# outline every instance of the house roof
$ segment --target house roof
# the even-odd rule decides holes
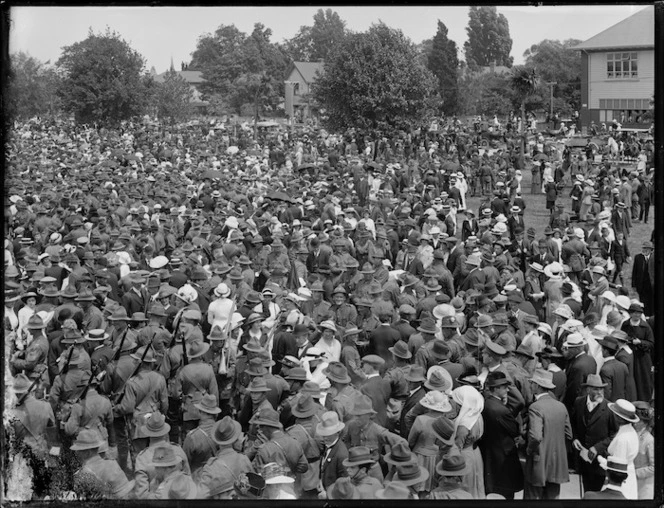
[[[177,74],[184,78],[187,83],[192,84],[199,84],[205,81],[203,77],[201,71],[176,71],[176,75]],[[155,76],[154,80],[158,82],[164,82],[166,74],[170,71],[165,72]]]
[[[324,64],[321,62],[293,62],[290,67],[288,71],[287,76],[291,74],[293,69],[297,69],[300,74],[307,83],[311,83],[316,80],[316,73],[322,74],[323,72]]]
[[[655,26],[654,11],[654,6],[649,6],[644,9],[610,27],[596,35],[572,48],[579,50],[599,50],[621,48],[654,47]]]

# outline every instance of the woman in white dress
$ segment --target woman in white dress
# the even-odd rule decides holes
[[[470,471],[462,477],[461,484],[462,488],[473,496],[473,499],[484,499],[485,495],[483,460],[480,450],[476,443],[483,436],[484,426],[481,414],[484,407],[484,397],[473,386],[460,386],[452,391],[452,398],[460,407],[459,414],[455,420],[455,444],[459,449]]]
[[[607,456],[613,456],[621,458],[628,463],[628,478],[622,486],[622,491],[626,498],[634,500],[638,499],[638,488],[634,461],[639,453],[639,439],[638,434],[632,424],[639,421],[635,406],[629,401],[623,399],[619,399],[614,403],[609,403],[608,407],[618,418],[616,419],[619,426],[619,429],[612,440],[607,449]]]

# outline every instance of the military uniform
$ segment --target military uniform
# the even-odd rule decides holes
[[[49,399],[50,403],[58,421],[63,425],[69,417],[73,401],[80,396],[88,382],[90,377],[90,372],[79,369],[78,366],[71,365],[69,370],[66,374],[57,376],[50,390]]]
[[[11,366],[14,372],[25,371],[26,376],[32,380],[39,376],[42,376],[42,381],[48,385],[48,377],[45,366],[49,349],[48,339],[45,336],[41,335],[32,340],[25,350],[23,355],[19,354],[16,358],[11,360]]]
[[[194,396],[197,391],[201,396],[207,393],[214,395],[219,403],[219,395],[216,377],[211,366],[201,361],[194,361],[182,367],[176,376],[173,388],[173,395],[177,398],[182,397],[183,411],[183,422],[192,422],[200,419],[199,411],[193,406]]]
[[[270,441],[259,445],[254,445],[253,453],[254,457],[252,463],[255,470],[260,470],[264,465],[275,462],[287,468],[294,475],[306,473],[309,469],[309,465],[303,451],[302,447],[298,441],[289,435],[280,430],[275,430]],[[247,455],[252,455],[251,450]]]
[[[117,417],[132,417],[133,433],[132,439],[138,438],[137,433],[138,426],[144,424],[145,414],[159,411],[165,414],[168,409],[168,397],[165,380],[159,373],[149,370],[140,370],[136,375],[127,380],[123,398],[120,404],[114,407],[114,415]]]
[[[104,459],[97,454],[85,461],[80,470],[75,473],[74,478],[74,485],[81,484],[86,485],[90,481],[86,478],[91,476],[100,482],[101,487],[106,489],[111,498],[118,499],[127,498],[132,489],[132,485],[128,480],[125,474],[115,460]]]
[[[332,305],[330,308],[330,312],[333,314],[335,323],[338,327],[345,328],[350,324],[354,324],[357,320],[357,311],[354,305],[345,302],[340,305]]]
[[[45,401],[36,399],[31,393],[25,399],[22,404],[16,406],[13,411],[16,418],[12,421],[17,442],[25,442],[37,456],[45,458],[48,453],[48,444],[46,440],[46,428],[55,424],[55,418],[50,404]]]
[[[234,482],[243,474],[254,471],[248,457],[244,454],[239,453],[232,448],[226,447],[218,450],[217,454],[213,457],[209,459],[202,469],[199,475],[199,484],[201,488],[202,498],[211,490],[214,485],[229,483]]]
[[[315,323],[319,324],[323,321],[330,318],[333,314],[332,309],[332,305],[328,302],[322,299],[319,303],[314,306],[310,316]]]
[[[201,422],[199,426],[187,433],[182,448],[187,456],[192,473],[195,479],[199,476],[200,470],[208,461],[210,458],[214,457],[218,449],[218,444],[211,438],[215,421],[213,420],[206,420],[205,422]]]
[[[76,403],[71,407],[71,411],[69,417],[66,421],[64,427],[65,433],[70,436],[76,437],[81,430],[85,428],[89,428],[97,430],[103,438],[108,440],[108,446],[112,447],[116,446],[115,433],[113,427],[113,414],[111,404],[107,397],[100,395],[95,388],[90,387],[87,392],[85,398]]]
[[[137,498],[145,498],[151,490],[154,492],[155,486],[153,481],[155,477],[155,468],[151,465],[155,450],[160,447],[167,445],[172,447],[176,457],[182,458],[182,471],[188,474],[190,473],[190,469],[186,454],[181,447],[172,443],[162,441],[157,443],[152,444],[137,454],[134,469],[134,476],[135,482],[134,493]]]
[[[330,410],[336,411],[341,421],[346,423],[353,418],[351,411],[354,405],[354,402],[361,393],[350,385],[348,385],[334,395],[330,390],[325,400],[325,406]]]
[[[308,468],[306,472],[298,475],[296,479],[296,491],[308,491],[315,490],[319,484],[320,461],[321,455],[318,443],[315,439],[315,434],[316,426],[320,421],[319,416],[315,415],[305,419],[297,419],[297,423],[286,430],[288,434],[301,444],[306,460],[308,464]]]

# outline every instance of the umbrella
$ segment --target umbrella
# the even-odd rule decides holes
[[[291,203],[294,201],[284,192],[282,191],[274,191],[269,193],[264,197],[277,201],[283,201]]]
[[[203,173],[202,178],[205,179],[220,179],[223,177],[223,173],[221,171],[215,170],[207,170]]]
[[[549,161],[549,158],[546,154],[542,153],[537,153],[533,158],[533,160],[538,161]]]

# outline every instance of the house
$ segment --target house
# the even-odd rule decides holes
[[[175,71],[175,73],[183,78],[189,85],[193,93],[190,99],[190,104],[196,114],[205,114],[207,107],[210,104],[206,101],[202,100],[201,93],[199,89],[200,85],[205,81],[201,71],[189,70],[183,70],[179,71]],[[157,82],[164,82],[166,74],[174,70],[171,65],[171,70],[154,76],[154,80]]]
[[[642,128],[649,127],[649,123],[642,120],[642,116],[650,107],[650,100],[654,96],[655,52],[654,41],[655,23],[654,6],[649,6],[598,34],[572,48],[580,51],[582,59],[580,123],[583,131],[593,121],[597,124],[605,123],[609,124],[615,119],[627,128]]]
[[[511,69],[508,67],[500,65],[495,65],[495,62],[493,62],[487,66],[480,66],[472,69],[466,65],[462,67],[461,72],[461,77],[473,76],[477,76],[492,73],[499,75],[505,75],[511,73]]]
[[[311,103],[311,85],[323,71],[323,62],[293,62],[287,71],[285,83],[285,111],[289,118],[301,121],[312,116],[313,113]]]

